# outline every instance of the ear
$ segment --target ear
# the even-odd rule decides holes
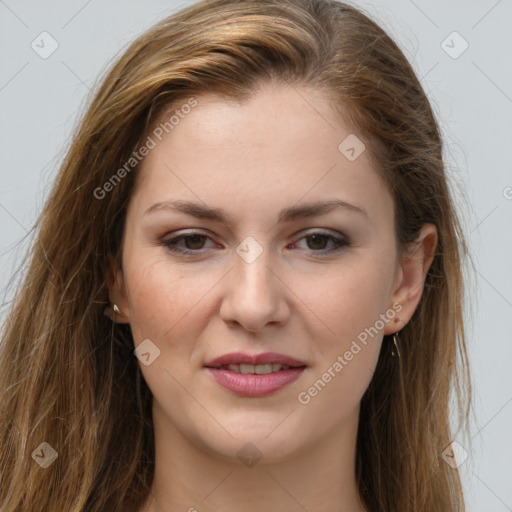
[[[423,293],[426,276],[434,258],[438,237],[436,227],[432,224],[424,224],[421,229],[419,234],[415,241],[411,243],[405,252],[399,265],[395,277],[393,292],[391,299],[392,304],[399,303],[402,307],[395,320],[395,325],[391,322],[387,323],[384,332],[387,335],[398,332],[403,326],[407,324],[414,313],[419,303]]]
[[[105,315],[107,316],[113,321],[117,323],[129,323],[129,310],[124,279],[122,270],[113,257],[109,256],[108,261],[108,267],[106,272],[107,276],[107,284],[109,295],[110,304],[105,310]],[[118,310],[114,310],[114,305],[116,305]]]

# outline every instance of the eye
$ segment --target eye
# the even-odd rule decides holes
[[[304,240],[306,241],[307,248],[320,255],[327,253],[332,253],[337,251],[350,244],[349,241],[345,235],[339,233],[339,236],[317,231],[318,232],[312,232],[301,238],[299,241]],[[326,248],[326,245],[330,242],[335,246],[330,248]]]
[[[196,232],[192,232],[172,238],[162,240],[162,245],[163,245],[172,252],[184,254],[198,254],[203,247],[205,240],[210,238],[206,235],[201,233]],[[185,244],[185,248],[179,247],[177,246],[182,240]]]
[[[212,239],[208,235],[198,232],[188,232],[171,238],[162,240],[161,245],[165,246],[169,251],[183,255],[200,255],[210,248],[204,246],[205,242]],[[299,239],[299,241],[306,240],[307,249],[316,256],[320,256],[329,253],[333,253],[340,250],[349,244],[348,237],[340,233],[336,235],[324,232],[316,231],[308,234]],[[335,247],[325,248],[330,242]],[[184,243],[185,246],[180,247],[180,243]],[[295,241],[292,246],[298,245]]]

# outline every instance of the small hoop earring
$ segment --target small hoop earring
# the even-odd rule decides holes
[[[398,354],[399,359],[400,358],[400,354],[398,344],[398,337],[397,333],[394,333],[393,336],[393,342],[394,346],[392,349],[392,355],[394,358],[395,354],[394,348],[396,347],[396,350]]]
[[[113,311],[116,313],[120,313],[120,309],[118,307],[114,302],[113,305]]]

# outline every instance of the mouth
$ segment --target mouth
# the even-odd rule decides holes
[[[292,357],[274,353],[267,353],[256,355],[251,355],[243,353],[231,353],[217,358],[204,365],[208,372],[219,385],[238,396],[247,397],[261,397],[276,393],[296,380],[307,367],[305,363]]]
[[[242,374],[246,375],[255,374],[260,375],[264,375],[274,373],[292,368],[292,367],[287,365],[276,363],[260,364],[256,365],[248,364],[228,364],[217,367],[209,366],[206,367],[217,369],[220,369]]]

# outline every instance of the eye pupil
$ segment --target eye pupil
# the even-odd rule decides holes
[[[322,239],[325,241],[327,237],[325,235],[319,234],[313,234],[315,235],[311,235],[308,237],[306,238],[313,240],[313,245],[315,245],[315,239],[317,242],[319,238],[321,242]],[[312,248],[320,249],[324,248],[325,244],[326,243],[323,244],[319,244],[323,246],[321,247],[309,247]]]
[[[199,239],[205,239],[205,235],[197,234],[193,234],[195,235],[190,235],[186,237],[185,238],[187,248],[192,249],[198,249],[202,247],[192,247],[191,248],[189,243],[188,243],[192,238],[192,244],[197,243],[199,243],[200,246],[203,245],[204,244],[204,240],[203,240],[203,244],[202,244],[197,240]]]

